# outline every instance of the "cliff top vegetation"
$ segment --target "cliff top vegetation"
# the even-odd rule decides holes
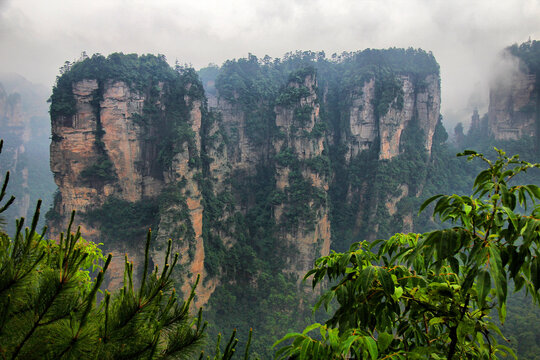
[[[521,44],[514,44],[506,49],[513,55],[521,59],[527,66],[529,72],[536,74],[540,74],[540,41],[534,40],[530,40]]]
[[[195,95],[202,98],[203,90],[196,73],[193,68],[182,67],[177,65],[174,69],[168,64],[164,55],[154,55],[150,54],[142,55],[133,54],[113,53],[106,57],[100,54],[95,54],[90,57],[83,54],[80,60],[73,62],[66,62],[60,69],[60,74],[57,78],[50,99],[50,114],[53,119],[59,116],[72,116],[75,112],[75,100],[72,89],[73,83],[84,80],[97,80],[99,84],[108,81],[123,81],[131,88],[141,92],[152,86],[156,86],[160,83],[171,82],[181,78],[185,84],[190,83],[195,85],[190,87],[190,95]]]

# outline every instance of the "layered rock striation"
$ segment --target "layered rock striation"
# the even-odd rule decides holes
[[[399,95],[391,99],[385,114],[377,114],[375,105],[378,101],[376,93],[376,80],[371,78],[363,84],[360,91],[356,91],[351,94],[351,105],[349,111],[349,117],[348,126],[344,132],[343,136],[349,149],[347,156],[347,160],[357,156],[361,151],[371,149],[378,141],[379,160],[389,160],[401,154],[400,146],[402,133],[412,120],[417,121],[420,128],[424,133],[424,147],[427,152],[431,152],[433,134],[440,114],[440,83],[438,75],[433,74],[424,77],[421,88],[409,75],[397,75]]]
[[[112,76],[101,78],[96,75],[57,84],[56,95],[63,90],[65,102],[72,107],[67,111],[54,113],[52,120],[51,167],[59,190],[53,209],[49,214],[52,236],[66,228],[71,212],[77,210],[76,222],[87,239],[104,243],[106,250],[115,254],[110,273],[109,287],[120,287],[125,254],[138,265],[143,261],[145,232],[152,226],[156,241],[151,253],[152,262],[163,267],[167,240],[176,235],[173,251],[181,253],[180,264],[184,274],[204,274],[204,249],[202,235],[202,217],[201,192],[195,179],[200,170],[194,159],[199,159],[201,144],[200,135],[202,98],[197,94],[188,74],[181,75],[169,69],[164,73],[155,73],[147,86],[138,87],[129,81],[116,79]],[[193,277],[187,277],[178,283],[182,290],[188,292]],[[166,76],[173,77],[169,83],[163,81]]]

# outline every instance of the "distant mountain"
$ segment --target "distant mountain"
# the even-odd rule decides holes
[[[53,181],[49,165],[50,122],[47,109],[48,90],[42,85],[37,85],[16,74],[0,74],[0,136],[4,141],[3,153],[0,157],[0,169],[2,173],[9,170],[11,174],[9,189],[16,197],[16,201],[6,214],[7,218],[26,217],[32,216],[37,198],[42,198],[44,212],[51,206],[53,193],[56,187]],[[8,230],[12,231],[15,223],[7,223]]]

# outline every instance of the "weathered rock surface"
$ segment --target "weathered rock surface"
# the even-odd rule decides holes
[[[204,278],[204,249],[202,235],[202,213],[201,196],[195,176],[196,170],[189,167],[190,155],[186,144],[178,144],[183,147],[175,156],[169,169],[163,169],[157,175],[153,169],[157,161],[155,147],[158,132],[133,119],[141,117],[146,97],[120,81],[108,81],[102,90],[102,98],[96,109],[98,84],[96,80],[84,80],[73,84],[73,91],[76,101],[76,113],[71,117],[60,117],[52,121],[53,141],[51,145],[51,166],[59,191],[59,200],[55,204],[55,210],[62,221],[52,225],[51,234],[57,234],[64,229],[70,213],[74,210],[84,213],[100,207],[111,197],[133,203],[156,198],[165,186],[184,180],[186,184],[182,190],[187,208],[189,221],[174,216],[184,204],[172,203],[165,208],[157,230],[157,243],[166,243],[175,228],[185,223],[195,235],[193,243],[174,238],[173,250],[183,254],[194,253],[194,257],[181,256],[181,264],[189,274],[201,274]],[[97,242],[105,242],[106,249],[115,255],[110,273],[109,286],[118,287],[121,282],[125,253],[134,263],[141,264],[144,258],[144,247],[140,239],[122,239],[121,233],[113,244],[104,240],[98,224],[93,224],[85,217],[79,215],[76,222],[87,239]],[[104,155],[112,163],[110,171],[115,180],[100,181],[85,178],[84,171],[102,160]],[[201,103],[187,98],[178,100],[189,102],[191,107],[188,121],[196,135],[194,152],[200,152]],[[154,249],[151,255],[153,263],[163,267],[165,252],[163,246]],[[182,290],[187,292],[195,278],[186,279]],[[205,295],[199,288],[199,300],[205,302],[210,294]],[[97,147],[98,141],[103,144],[103,155]],[[99,139],[99,127],[103,131]],[[209,287],[216,286],[210,282]]]
[[[521,70],[509,74],[505,74],[503,78],[497,79],[492,83],[490,91],[490,99],[488,113],[488,122],[489,130],[496,140],[516,140],[528,136],[537,136],[537,124],[539,104],[537,82],[536,75],[527,73]]]
[[[440,112],[440,89],[439,78],[434,75],[429,75],[424,79],[422,88],[416,87],[410,76],[400,75],[400,80],[402,85],[403,99],[402,105],[398,105],[398,97],[394,98],[390,103],[387,113],[377,119],[374,106],[375,100],[375,80],[371,79],[364,83],[363,87],[352,95],[349,120],[349,127],[343,135],[347,140],[345,142],[349,149],[346,160],[356,157],[361,151],[369,149],[378,142],[379,160],[389,160],[400,154],[401,135],[412,119],[416,119],[425,136],[424,146],[427,152],[431,153],[432,139]]]
[[[289,83],[288,87],[296,87],[303,86],[309,90],[309,95],[300,99],[299,103],[292,107],[282,107],[278,106],[275,110],[276,114],[276,126],[283,136],[274,142],[274,149],[276,154],[288,149],[300,162],[291,166],[276,166],[276,189],[281,192],[286,192],[291,187],[290,176],[291,171],[299,171],[302,179],[312,186],[312,191],[321,193],[325,200],[317,202],[312,198],[307,205],[314,216],[308,220],[311,224],[302,219],[291,227],[284,226],[281,237],[296,250],[290,253],[287,259],[287,268],[283,271],[295,273],[300,281],[305,273],[311,268],[315,259],[329,253],[330,247],[330,230],[328,198],[327,192],[329,188],[329,174],[321,173],[308,165],[309,161],[322,157],[325,149],[325,138],[321,135],[311,137],[315,124],[322,122],[319,116],[320,108],[316,94],[317,82],[314,75],[309,75],[304,80],[303,84]],[[284,211],[291,199],[289,193],[289,199],[283,204],[274,206],[274,215],[277,223],[288,223]],[[309,109],[307,120],[295,119],[295,109]]]

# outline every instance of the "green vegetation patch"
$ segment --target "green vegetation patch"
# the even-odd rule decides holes
[[[98,226],[102,234],[106,238],[108,243],[113,243],[120,241],[138,242],[144,239],[144,237],[149,228],[157,228],[157,224],[159,217],[159,206],[156,200],[150,198],[135,202],[131,202],[113,197],[108,197],[101,207],[90,210],[81,215],[93,226]],[[122,234],[121,239],[117,237]]]

